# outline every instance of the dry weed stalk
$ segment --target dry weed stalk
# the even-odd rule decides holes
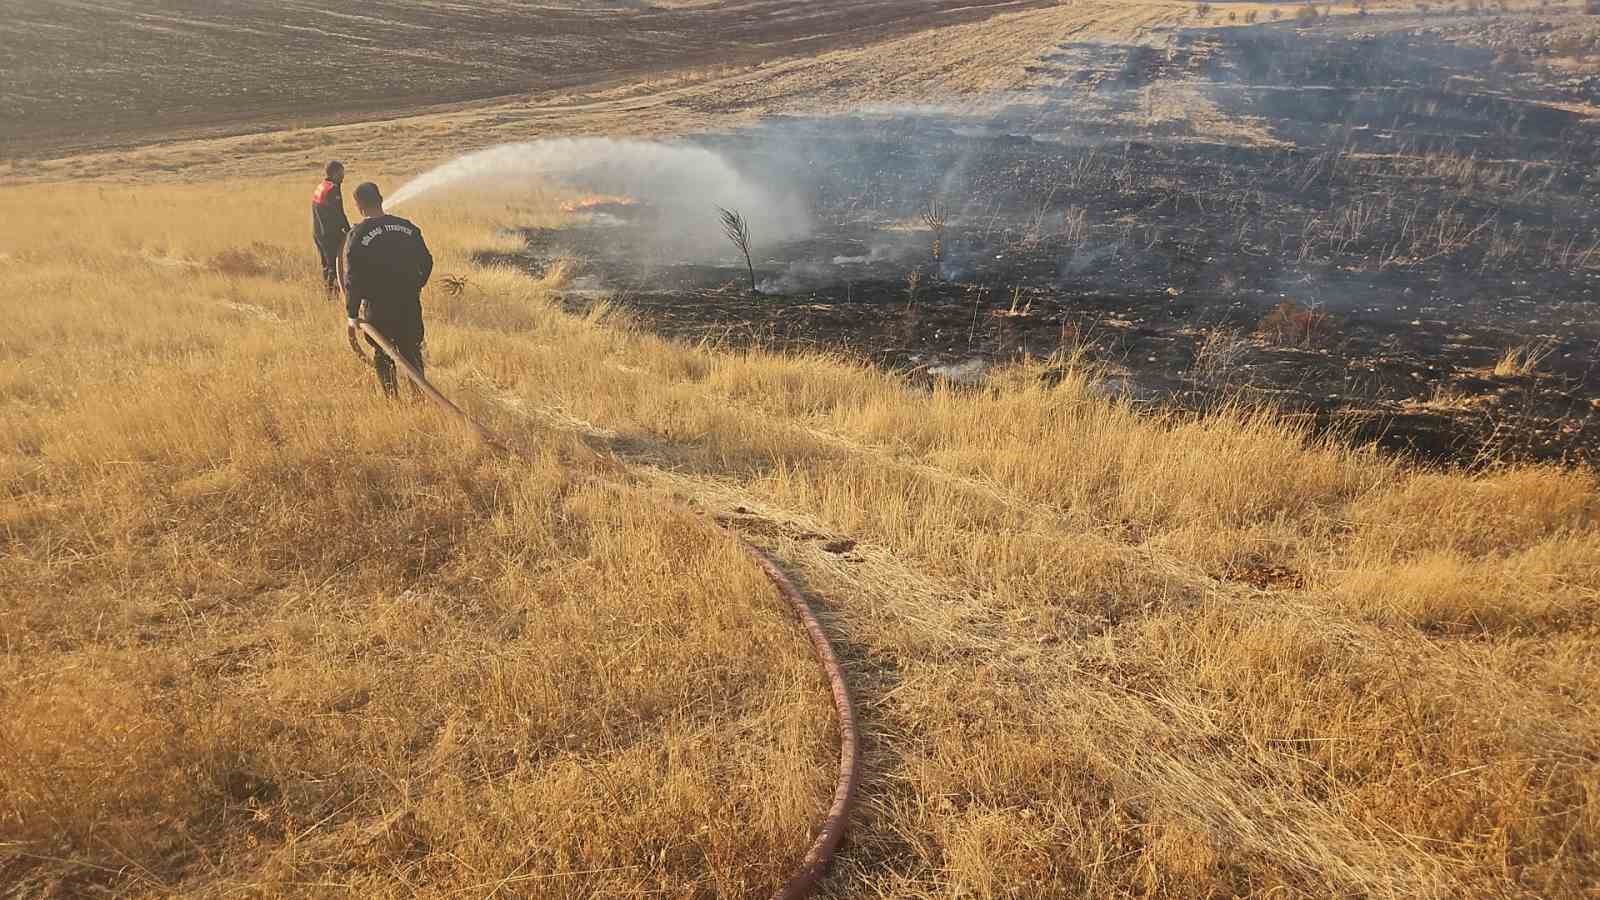
[[[1600,233],[1596,234],[1592,242],[1585,244],[1584,239],[1574,232],[1563,240],[1557,235],[1553,233],[1547,236],[1544,263],[1548,267],[1575,271],[1600,267]]]
[[[579,269],[579,259],[569,255],[562,255],[550,260],[547,264],[543,273],[539,280],[540,286],[548,290],[559,290],[567,287],[572,281]]]
[[[931,253],[936,268],[941,264],[943,255],[943,239],[947,223],[947,209],[941,200],[936,197],[929,201],[928,207],[922,212],[922,219],[932,233]]]
[[[1021,287],[1016,285],[1013,289],[1013,294],[1008,308],[1003,310],[995,309],[991,311],[991,315],[996,318],[1025,318],[1032,314],[1033,297],[1031,295],[1025,306],[1020,299]]]
[[[746,262],[751,293],[758,293],[751,255],[749,230],[746,219],[737,211],[718,206],[722,228],[726,237],[742,254]]]
[[[1083,243],[1089,237],[1088,213],[1084,207],[1070,206],[1064,211],[1062,229],[1062,237],[1068,244],[1075,245]]]
[[[1250,341],[1236,329],[1218,328],[1209,332],[1197,347],[1191,373],[1196,380],[1211,385],[1224,385],[1230,383],[1251,346]]]

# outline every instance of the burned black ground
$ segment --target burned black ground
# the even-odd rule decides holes
[[[1599,130],[1579,99],[1520,68],[1496,68],[1492,53],[1401,29],[1222,29],[1187,33],[1170,49],[1065,46],[1037,69],[1042,88],[982,114],[921,110],[773,121],[749,132],[699,137],[755,177],[800,182],[816,223],[808,239],[756,247],[760,294],[744,291],[742,261],[692,262],[658,239],[669,228],[644,207],[579,217],[570,228],[532,231],[519,262],[539,269],[554,257],[577,257],[583,273],[566,300],[575,309],[609,296],[667,335],[778,347],[844,350],[896,369],[974,381],[994,361],[1083,350],[1102,370],[1107,391],[1159,407],[1201,408],[1227,399],[1266,402],[1355,439],[1458,464],[1535,458],[1592,463],[1600,449],[1600,315],[1600,223],[1594,212]],[[924,212],[945,207],[949,224],[937,237]]]

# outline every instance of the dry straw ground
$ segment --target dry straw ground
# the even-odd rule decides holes
[[[1022,366],[985,391],[919,390],[845,361],[668,345],[609,315],[580,320],[556,312],[546,282],[471,264],[471,252],[504,243],[494,227],[551,216],[558,198],[476,199],[410,209],[464,290],[427,292],[432,370],[445,392],[532,453],[532,463],[497,458],[426,406],[385,404],[342,342],[339,314],[317,290],[298,180],[197,187],[9,187],[0,200],[0,883],[15,896],[748,896],[769,889],[799,855],[831,792],[832,733],[827,696],[800,632],[729,540],[661,501],[671,496],[728,520],[785,561],[825,610],[858,690],[867,742],[865,800],[829,890],[837,897],[1584,896],[1600,879],[1600,630],[1600,509],[1595,474],[1536,467],[1470,474],[1430,472],[1307,438],[1269,416],[1242,410],[1193,421],[1152,417],[1098,397],[1086,372]]]

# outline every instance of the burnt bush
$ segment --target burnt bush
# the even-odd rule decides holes
[[[1312,347],[1326,346],[1336,335],[1339,330],[1332,317],[1324,310],[1318,307],[1305,307],[1291,300],[1285,300],[1268,312],[1257,325],[1256,334],[1271,342],[1287,346]]]

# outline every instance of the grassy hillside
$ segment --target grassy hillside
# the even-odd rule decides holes
[[[825,610],[858,692],[867,744],[863,805],[830,887],[835,896],[1582,896],[1600,877],[1600,629],[1600,505],[1594,473],[1530,467],[1473,474],[1430,471],[1308,439],[1268,415],[1240,409],[1203,419],[1152,417],[1099,397],[1090,373],[1062,359],[1011,370],[990,391],[920,390],[846,361],[667,345],[608,315],[580,321],[555,311],[547,282],[469,262],[503,224],[545,220],[560,198],[476,199],[411,210],[462,290],[427,292],[431,370],[444,391],[527,451],[529,462],[497,458],[427,406],[385,403],[342,341],[341,313],[320,295],[303,229],[303,184],[264,180],[216,188],[55,186],[0,189],[0,839],[0,881],[19,893],[222,896],[751,895],[770,889],[798,858],[832,791],[829,699],[802,636],[756,572],[717,531],[662,502],[672,497],[722,519],[775,552]]]

